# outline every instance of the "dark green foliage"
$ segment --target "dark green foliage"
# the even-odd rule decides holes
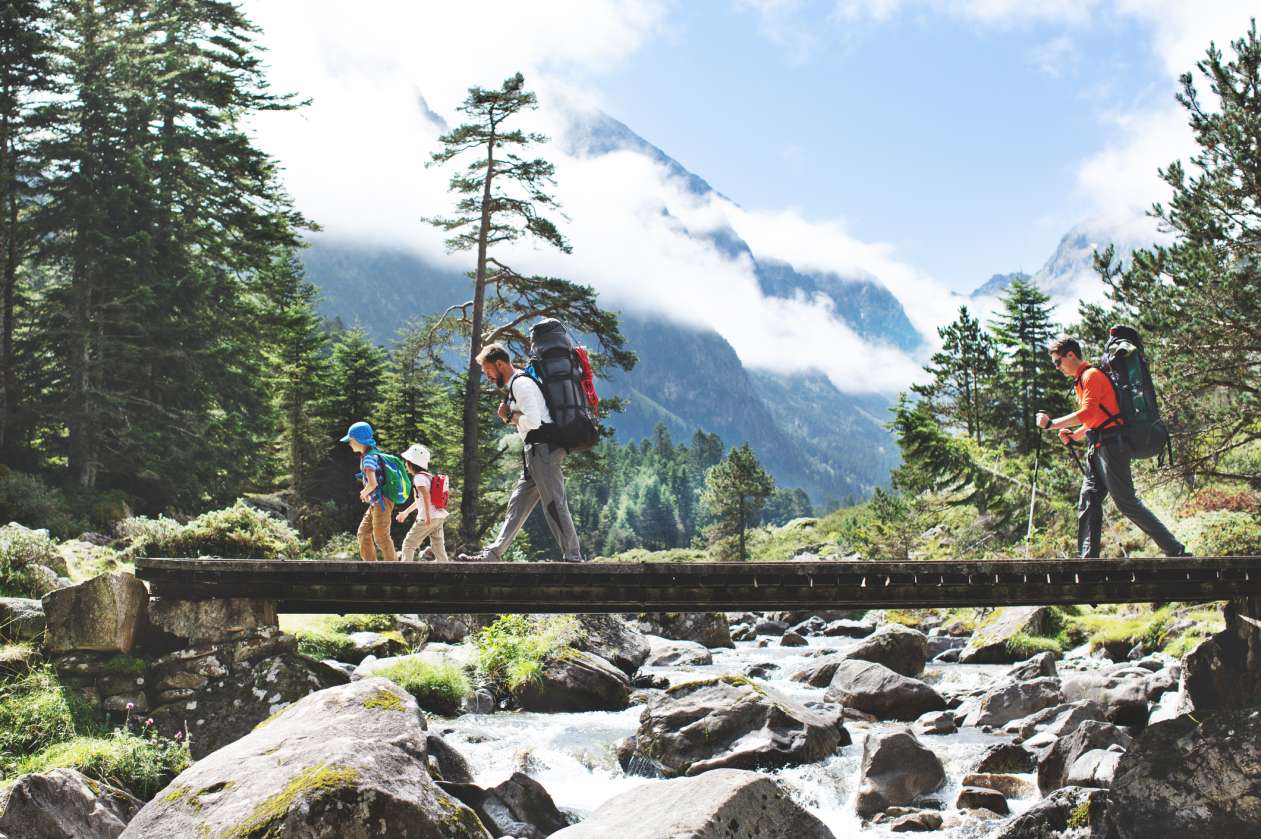
[[[711,546],[715,546],[722,555],[731,555],[740,562],[747,559],[747,530],[760,519],[764,502],[774,491],[774,481],[762,468],[755,455],[747,444],[731,450],[724,460],[707,471],[702,502],[714,519],[706,533]]]
[[[1242,481],[1261,488],[1261,473],[1235,470],[1226,463],[1231,454],[1261,438],[1261,214],[1258,210],[1261,156],[1261,43],[1254,20],[1248,31],[1231,45],[1233,57],[1212,44],[1197,68],[1200,81],[1207,84],[1213,96],[1204,100],[1196,86],[1196,73],[1183,74],[1178,100],[1185,109],[1198,146],[1188,166],[1177,160],[1159,173],[1174,192],[1168,205],[1155,205],[1151,214],[1175,236],[1172,244],[1136,251],[1127,270],[1114,265],[1113,250],[1097,255],[1096,264],[1109,288],[1110,309],[1083,312],[1083,319],[1097,324],[1121,322],[1135,326],[1143,336],[1161,401],[1161,413],[1174,435],[1175,459],[1188,474]]]
[[[949,428],[963,431],[980,445],[985,442],[987,428],[993,424],[993,399],[1000,385],[1000,357],[994,340],[965,306],[961,306],[956,321],[937,330],[943,345],[932,357],[925,369],[933,378],[930,384],[912,386],[912,391],[921,396],[927,409]]]
[[[1048,346],[1059,330],[1053,321],[1049,296],[1027,281],[1016,279],[1002,297],[1002,309],[991,325],[994,343],[1000,352],[997,384],[990,392],[993,405],[996,409],[997,441],[1006,448],[1028,452],[1035,444],[1038,433],[1034,420],[1037,411],[1044,410],[1054,416],[1060,416],[1069,411],[1069,387],[1065,379],[1049,361]]]

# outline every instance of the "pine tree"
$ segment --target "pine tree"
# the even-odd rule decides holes
[[[24,403],[35,394],[21,388],[34,370],[24,353],[18,323],[26,304],[27,289],[20,277],[35,240],[26,216],[35,198],[32,186],[40,175],[40,165],[35,156],[36,101],[54,91],[56,85],[51,73],[52,21],[46,3],[39,0],[11,0],[0,7],[0,284],[0,461],[11,465],[30,460],[29,432],[34,407]]]
[[[759,520],[765,500],[774,492],[774,480],[764,471],[749,445],[745,444],[731,450],[726,458],[707,472],[703,502],[715,519],[709,533],[710,543],[725,553],[727,545],[734,539],[736,556],[741,562],[747,559],[747,530]]]
[[[1015,449],[1022,452],[1032,449],[1039,433],[1034,420],[1038,411],[1046,411],[1054,415],[1065,413],[1068,407],[1067,392],[1063,377],[1048,361],[1047,347],[1057,331],[1049,296],[1029,282],[1017,278],[1002,296],[1002,308],[991,325],[995,343],[1003,353],[999,391],[992,402],[1002,407],[1000,422],[1008,426],[1017,425],[1020,433],[1007,432],[1007,438],[1016,441]]]
[[[1151,214],[1175,236],[1173,244],[1136,251],[1127,270],[1115,266],[1111,249],[1097,260],[1112,302],[1111,321],[1136,325],[1143,337],[1162,400],[1162,415],[1174,433],[1180,467],[1204,476],[1243,481],[1261,488],[1258,470],[1230,464],[1230,457],[1261,438],[1261,212],[1258,207],[1261,178],[1261,44],[1255,19],[1246,33],[1231,44],[1233,57],[1212,44],[1196,68],[1213,95],[1202,99],[1193,72],[1182,75],[1178,101],[1186,111],[1198,148],[1188,166],[1176,161],[1159,172],[1174,194],[1168,204],[1155,204]]]
[[[519,114],[537,107],[536,95],[525,89],[521,73],[505,80],[499,89],[471,88],[460,110],[471,119],[439,138],[443,148],[432,154],[431,165],[445,164],[467,154],[476,155],[466,168],[452,176],[449,189],[459,196],[454,216],[430,218],[429,222],[450,234],[446,244],[451,251],[476,251],[472,299],[447,311],[459,311],[458,332],[469,340],[468,368],[464,384],[462,461],[464,470],[461,535],[467,543],[475,541],[482,467],[476,453],[479,446],[481,373],[476,357],[487,342],[502,341],[520,351],[525,347],[527,322],[544,316],[563,317],[575,333],[595,336],[605,351],[592,359],[596,366],[632,367],[635,355],[625,350],[616,315],[599,309],[593,289],[553,277],[523,274],[504,263],[496,247],[528,237],[569,254],[571,245],[546,213],[559,208],[548,190],[554,183],[554,165],[542,158],[527,159],[519,153],[546,141],[546,137],[506,126]]]
[[[961,306],[956,321],[937,329],[943,346],[934,354],[925,369],[934,378],[930,384],[912,386],[913,391],[924,397],[934,414],[946,425],[962,429],[979,444],[984,443],[987,421],[990,417],[989,401],[999,375],[999,357],[993,339],[965,306]]]

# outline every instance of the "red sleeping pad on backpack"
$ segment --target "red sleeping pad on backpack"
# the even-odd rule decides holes
[[[582,372],[581,387],[593,413],[598,409],[599,398],[594,385],[594,376],[586,347],[579,346],[574,349],[581,364]]]

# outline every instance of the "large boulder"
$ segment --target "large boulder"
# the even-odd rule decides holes
[[[946,703],[942,696],[924,682],[900,675],[878,663],[853,660],[839,663],[825,696],[825,701],[837,703],[846,708],[853,708],[880,718],[912,721],[931,711],[945,710]]]
[[[567,649],[544,664],[537,680],[527,683],[516,696],[519,706],[526,711],[553,712],[614,711],[629,707],[630,683],[626,674],[602,658],[591,653]]]
[[[646,637],[617,615],[605,614],[581,614],[577,619],[583,631],[580,639],[573,644],[574,648],[598,655],[631,676],[644,664],[650,653],[650,642]]]
[[[922,632],[899,624],[894,623],[882,626],[878,631],[862,640],[859,644],[847,653],[848,658],[878,663],[903,676],[912,677],[921,674],[927,661],[928,645],[927,638]]]
[[[1119,839],[1157,839],[1164,837],[1240,837],[1258,835],[1261,818],[1261,710],[1255,708],[1214,714],[1200,721],[1191,715],[1149,726],[1119,761],[1108,796],[1108,820]]]
[[[642,713],[635,741],[635,755],[651,764],[664,776],[695,775],[716,768],[760,769],[812,763],[824,759],[850,740],[840,722],[840,708],[828,712],[810,709],[785,696],[742,677],[721,677],[676,685],[650,701]]]
[[[1046,708],[1053,707],[1063,704],[1064,699],[1059,680],[1053,677],[1039,677],[1027,681],[1013,682],[1002,682],[987,691],[980,699],[975,709],[966,716],[963,724],[977,727],[986,725],[1000,727]]]
[[[175,638],[179,647],[186,647],[201,643],[224,640],[235,640],[246,636],[261,628],[274,628],[278,626],[275,601],[240,598],[207,599],[194,601],[159,597],[151,602],[149,608],[149,620],[152,628]]]
[[[476,633],[495,619],[495,615],[447,614],[426,614],[416,616],[430,627],[429,640],[442,643],[460,644],[470,635]]]
[[[1068,769],[1066,776],[1066,785],[1105,788],[1109,787],[1113,778],[1122,752],[1111,749],[1093,749],[1079,756]]]
[[[789,677],[791,681],[803,683],[813,687],[824,688],[831,684],[837,669],[842,662],[849,660],[845,654],[831,654],[813,660],[803,668],[793,673]]]
[[[1076,761],[1088,752],[1098,749],[1105,750],[1114,745],[1127,749],[1133,740],[1125,731],[1112,724],[1087,720],[1072,732],[1058,739],[1048,753],[1039,761],[1037,773],[1039,790],[1045,795],[1068,784],[1069,771]]]
[[[1092,701],[1084,700],[1046,708],[1021,719],[1013,721],[1004,726],[1004,731],[1025,741],[1039,733],[1046,733],[1056,738],[1073,731],[1085,720],[1105,721],[1105,713],[1103,707]]]
[[[725,614],[717,612],[691,612],[687,613],[640,613],[635,617],[639,631],[645,634],[654,635],[674,640],[694,641],[710,648],[735,648]]]
[[[200,758],[248,734],[253,727],[288,705],[312,693],[350,681],[347,674],[293,652],[294,638],[276,633],[227,645],[192,648],[171,653],[156,659],[148,672],[160,704],[149,712],[159,731],[170,737],[188,731],[190,748],[194,758]]]
[[[1057,677],[1058,673],[1055,663],[1056,657],[1054,653],[1048,651],[1040,653],[1024,661],[1017,663],[1010,668],[1005,677],[1009,681],[1020,681],[1042,677]]]
[[[464,756],[439,735],[430,733],[426,737],[428,757],[428,768],[433,779],[458,784],[471,784],[474,780],[471,768]]]
[[[871,732],[864,737],[860,788],[856,803],[857,814],[867,820],[890,807],[906,806],[942,787],[946,778],[942,762],[932,751],[925,747],[908,731],[884,733]]]
[[[1022,813],[1003,823],[991,839],[1067,839],[1071,837],[1105,837],[1104,819],[1107,806],[1107,794],[1105,790],[1079,787],[1065,787],[1054,792]],[[1152,837],[1165,834],[1148,834]]]
[[[48,593],[41,599],[47,620],[47,628],[44,645],[51,654],[75,651],[130,652],[147,614],[148,593],[143,583],[133,575],[121,572],[109,572],[82,583]]]
[[[127,792],[90,779],[73,769],[55,769],[45,773],[22,775],[0,793],[0,835],[18,839],[116,839],[143,805]]]
[[[1018,659],[1009,648],[1009,643],[1017,634],[1032,635],[1042,635],[1049,629],[1050,611],[1046,606],[1030,607],[1009,607],[1001,610],[994,620],[976,629],[971,639],[960,655],[960,663],[1011,663]]]
[[[1261,668],[1256,663],[1261,660],[1261,631],[1256,624],[1242,618],[1240,613],[1253,619],[1261,618],[1261,597],[1229,602],[1224,610],[1226,629],[1204,641],[1184,657],[1182,673],[1182,690],[1194,710],[1201,714],[1209,712],[1261,705]]]
[[[517,839],[543,839],[566,827],[569,823],[556,806],[553,800],[541,784],[523,773],[515,772],[509,779],[490,789],[485,789],[472,784],[440,783],[440,787],[472,809],[492,836],[511,836]]]
[[[1034,755],[1019,745],[1014,744],[1000,743],[989,748],[978,761],[973,770],[974,773],[987,774],[1026,773],[1034,771],[1035,767],[1035,760]]]
[[[696,642],[670,640],[651,635],[646,637],[650,647],[650,652],[644,664],[652,667],[709,665],[713,663],[713,657],[708,647]]]
[[[122,835],[127,838],[218,836],[282,839],[289,837],[341,837],[347,839],[433,837],[484,839],[489,836],[474,813],[437,786],[427,774],[425,722],[411,696],[386,679],[371,678],[315,693],[289,707],[241,739],[194,763],[144,807]]]
[[[1090,701],[1102,706],[1107,720],[1118,725],[1141,727],[1146,724],[1150,710],[1145,679],[1131,675],[1083,672],[1066,674],[1061,679],[1061,686],[1066,702]]]
[[[819,820],[791,799],[773,779],[759,773],[730,769],[716,769],[691,778],[679,778],[659,783],[641,785],[606,802],[582,822],[553,834],[553,839],[705,839],[768,839],[772,837],[791,837],[795,839],[834,839],[834,834]]]
[[[45,633],[46,619],[41,601],[36,599],[0,597],[0,640],[16,642],[33,641],[37,640]]]

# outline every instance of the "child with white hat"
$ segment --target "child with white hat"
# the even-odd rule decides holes
[[[414,490],[414,502],[396,515],[398,523],[404,523],[409,515],[422,512],[403,540],[401,554],[402,561],[413,561],[419,548],[428,536],[430,540],[433,559],[442,562],[449,561],[445,550],[444,523],[448,515],[446,507],[447,493],[446,476],[433,476],[429,470],[430,452],[424,445],[412,444],[401,456],[412,478]]]

